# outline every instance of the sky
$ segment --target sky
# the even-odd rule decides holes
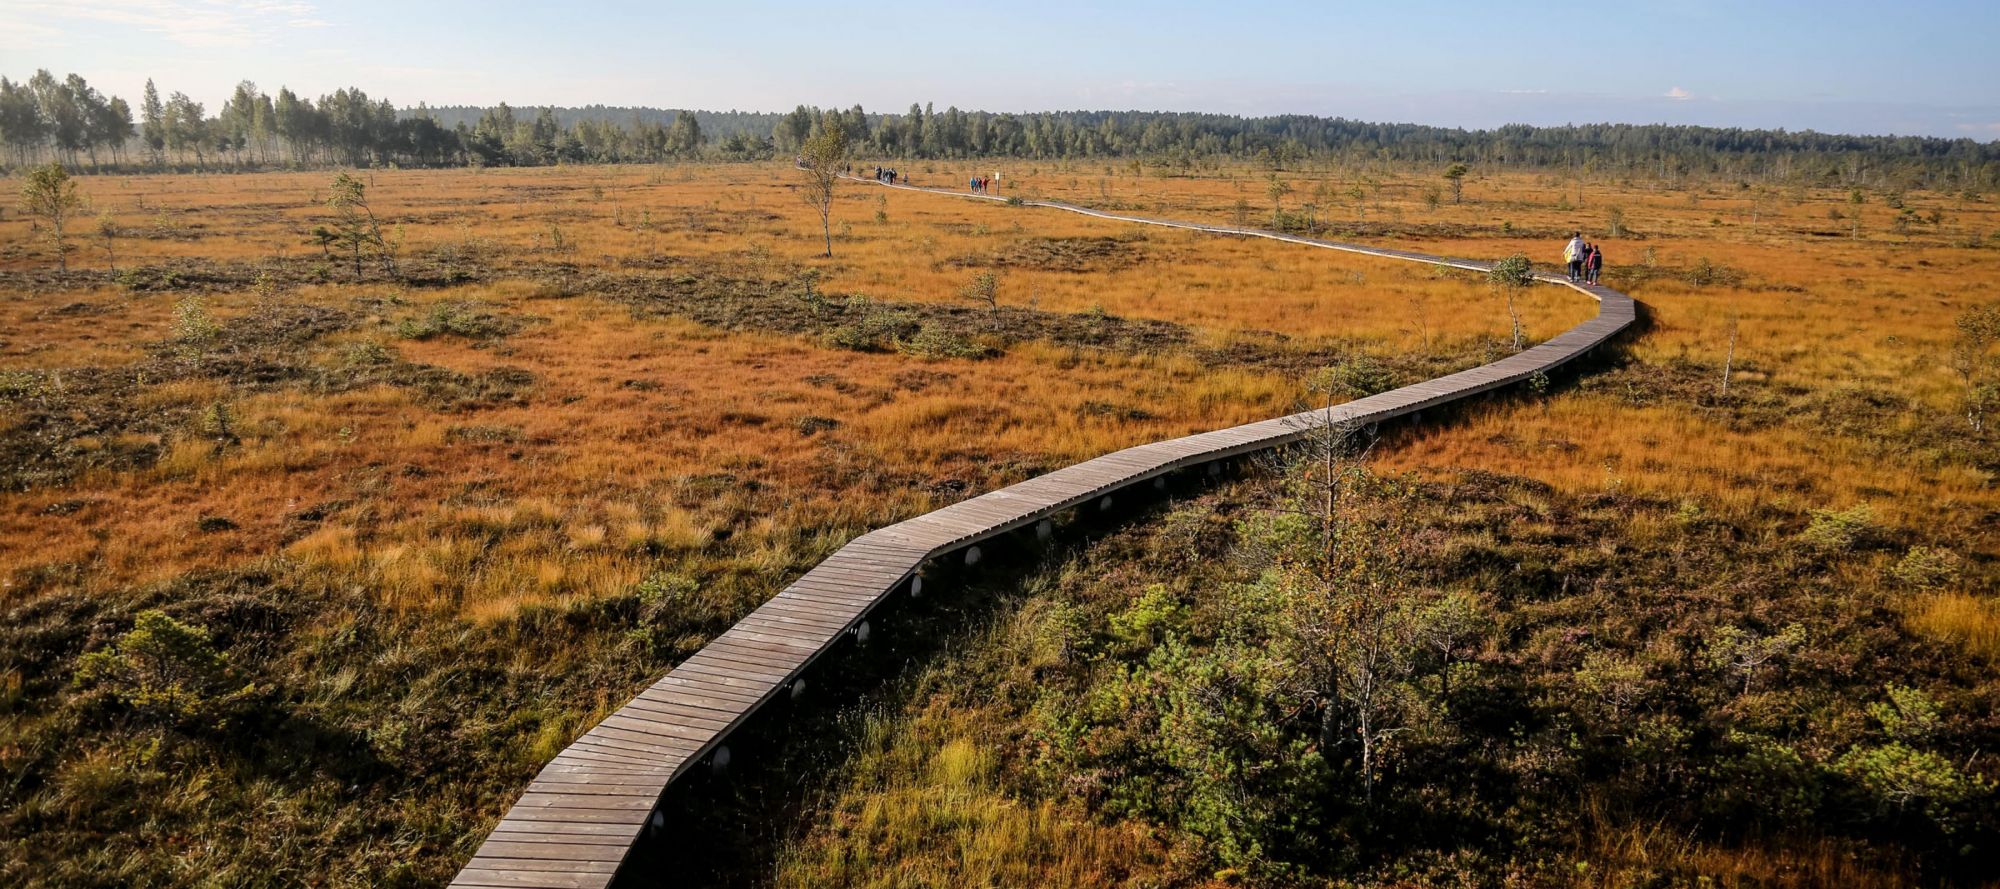
[[[901,112],[914,101],[996,111],[1115,109],[1307,114],[1478,128],[1514,123],[1675,123],[2000,139],[2000,0],[1917,2],[1502,2],[1402,0],[1291,2],[855,2],[520,2],[516,0],[0,0],[0,73],[21,80],[40,68],[82,75],[97,88],[136,103],[146,78],[218,108],[239,79],[315,97],[349,85],[399,104],[632,105],[773,111],[806,104]]]

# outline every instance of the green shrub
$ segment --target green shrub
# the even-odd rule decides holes
[[[1766,735],[1730,730],[1726,736],[1727,743],[1740,751],[1734,755],[1719,754],[1712,769],[1715,792],[1701,801],[1703,808],[1724,816],[1777,823],[1796,823],[1812,818],[1822,804],[1823,788],[1818,766],[1801,755],[1794,747]]]
[[[1503,286],[1525,286],[1533,282],[1533,272],[1531,263],[1524,254],[1516,253],[1495,263],[1488,272],[1488,280],[1492,283]]]
[[[1880,724],[1885,735],[1893,740],[1908,743],[1920,743],[1929,739],[1936,733],[1940,723],[1940,713],[1937,704],[1922,690],[1889,684],[1885,689],[1887,700],[1870,705],[1867,712]]]
[[[1184,610],[1179,598],[1163,584],[1153,584],[1125,611],[1110,615],[1110,626],[1112,633],[1131,643],[1149,645],[1157,641],[1160,635],[1181,622]]]
[[[1891,571],[1892,576],[1903,583],[1921,590],[1935,590],[1946,586],[1956,581],[1960,573],[1962,560],[1954,553],[1948,550],[1919,545],[1911,548]]]
[[[1800,535],[1799,539],[1810,548],[1826,553],[1846,551],[1864,539],[1868,532],[1873,518],[1872,508],[1865,504],[1858,504],[1845,510],[1813,510],[1810,524]]]
[[[1740,270],[1726,265],[1715,263],[1706,257],[1701,257],[1684,273],[1683,278],[1686,283],[1696,287],[1706,287],[1714,285],[1727,286],[1741,285],[1745,277],[1744,273]],[[1716,224],[1720,224],[1720,219],[1712,221]]]
[[[819,433],[833,430],[840,425],[839,421],[831,418],[815,415],[807,415],[797,418],[793,423],[794,427],[803,436],[809,437]]]
[[[21,370],[0,371],[0,402],[23,402],[45,397],[53,390],[46,375],[40,372]]]
[[[343,354],[344,363],[351,367],[375,367],[390,364],[395,360],[395,354],[383,344],[375,341],[360,341],[350,345]]]
[[[958,334],[934,326],[924,326],[914,335],[898,344],[899,349],[904,353],[928,359],[976,359],[989,356],[992,350]]]
[[[1884,745],[1852,748],[1837,761],[1836,769],[1872,798],[1880,813],[1918,811],[1941,823],[1949,819],[1953,808],[1983,793],[1988,785],[1977,776],[1964,774],[1949,760],[1933,752],[1918,750],[1899,742]]]
[[[439,336],[450,335],[479,340],[495,338],[512,332],[517,327],[504,318],[476,310],[473,306],[462,303],[441,302],[433,305],[429,313],[421,318],[404,320],[398,325],[397,334],[405,339],[426,340]]]
[[[220,326],[208,313],[205,298],[199,294],[190,293],[183,296],[176,305],[174,328],[175,338],[186,347],[198,347],[214,340],[220,331]]]
[[[1394,372],[1373,357],[1365,354],[1350,356],[1323,369],[1312,382],[1315,391],[1357,398],[1392,390],[1397,387],[1398,381]]]
[[[898,342],[919,332],[919,323],[907,313],[887,310],[865,310],[856,320],[834,328],[826,334],[826,341],[831,347],[864,352],[880,352],[893,350]]]
[[[1741,675],[1743,692],[1748,692],[1755,677],[1766,666],[1775,667],[1806,642],[1804,627],[1793,623],[1774,634],[1766,635],[1736,626],[1721,626],[1711,633],[1703,652],[1704,658],[1711,667]]]
[[[177,620],[156,609],[139,613],[132,628],[108,648],[86,654],[79,660],[75,680],[80,687],[101,690],[110,698],[139,713],[172,722],[186,722],[215,718],[234,695],[249,691],[248,686],[237,686],[225,657],[213,647],[207,630]]]

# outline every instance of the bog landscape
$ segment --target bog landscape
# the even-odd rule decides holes
[[[215,112],[160,83],[135,104],[45,72],[0,86],[0,502],[0,883],[22,886],[1974,886],[2000,878],[2000,143],[1653,125],[1457,129],[1309,117],[802,108],[788,113],[398,106],[352,89],[311,99],[243,84]],[[1600,285],[1569,285],[1563,251],[1575,232],[1604,256]],[[1289,416],[1257,438],[1186,438]]]

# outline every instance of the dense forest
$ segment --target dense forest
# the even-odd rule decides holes
[[[494,166],[765,159],[793,153],[818,128],[837,124],[861,156],[898,159],[1002,157],[1060,160],[1121,159],[1170,171],[1200,169],[1230,160],[1284,169],[1313,164],[1452,163],[1661,177],[1720,175],[1827,184],[1912,186],[1962,191],[2000,188],[2000,143],[1920,137],[1867,136],[1688,126],[1604,124],[1474,130],[1296,115],[1253,117],[1185,112],[1089,111],[998,113],[913,104],[901,115],[801,106],[789,112],[714,112],[602,106],[518,109],[506,105],[402,108],[352,87],[312,100],[280,87],[275,97],[244,80],[215,114],[178,90],[163,100],[149,79],[135,119],[129,102],[105,95],[74,73],[60,80],[44,69],[22,83],[0,77],[0,156],[22,165],[53,158],[74,167],[234,169],[313,165]]]

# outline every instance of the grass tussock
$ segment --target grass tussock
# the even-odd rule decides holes
[[[1911,605],[1909,620],[1912,627],[1926,636],[1959,644],[1969,651],[1990,659],[2000,659],[2000,609],[1990,597],[1958,592],[1942,592],[1922,596]]]

